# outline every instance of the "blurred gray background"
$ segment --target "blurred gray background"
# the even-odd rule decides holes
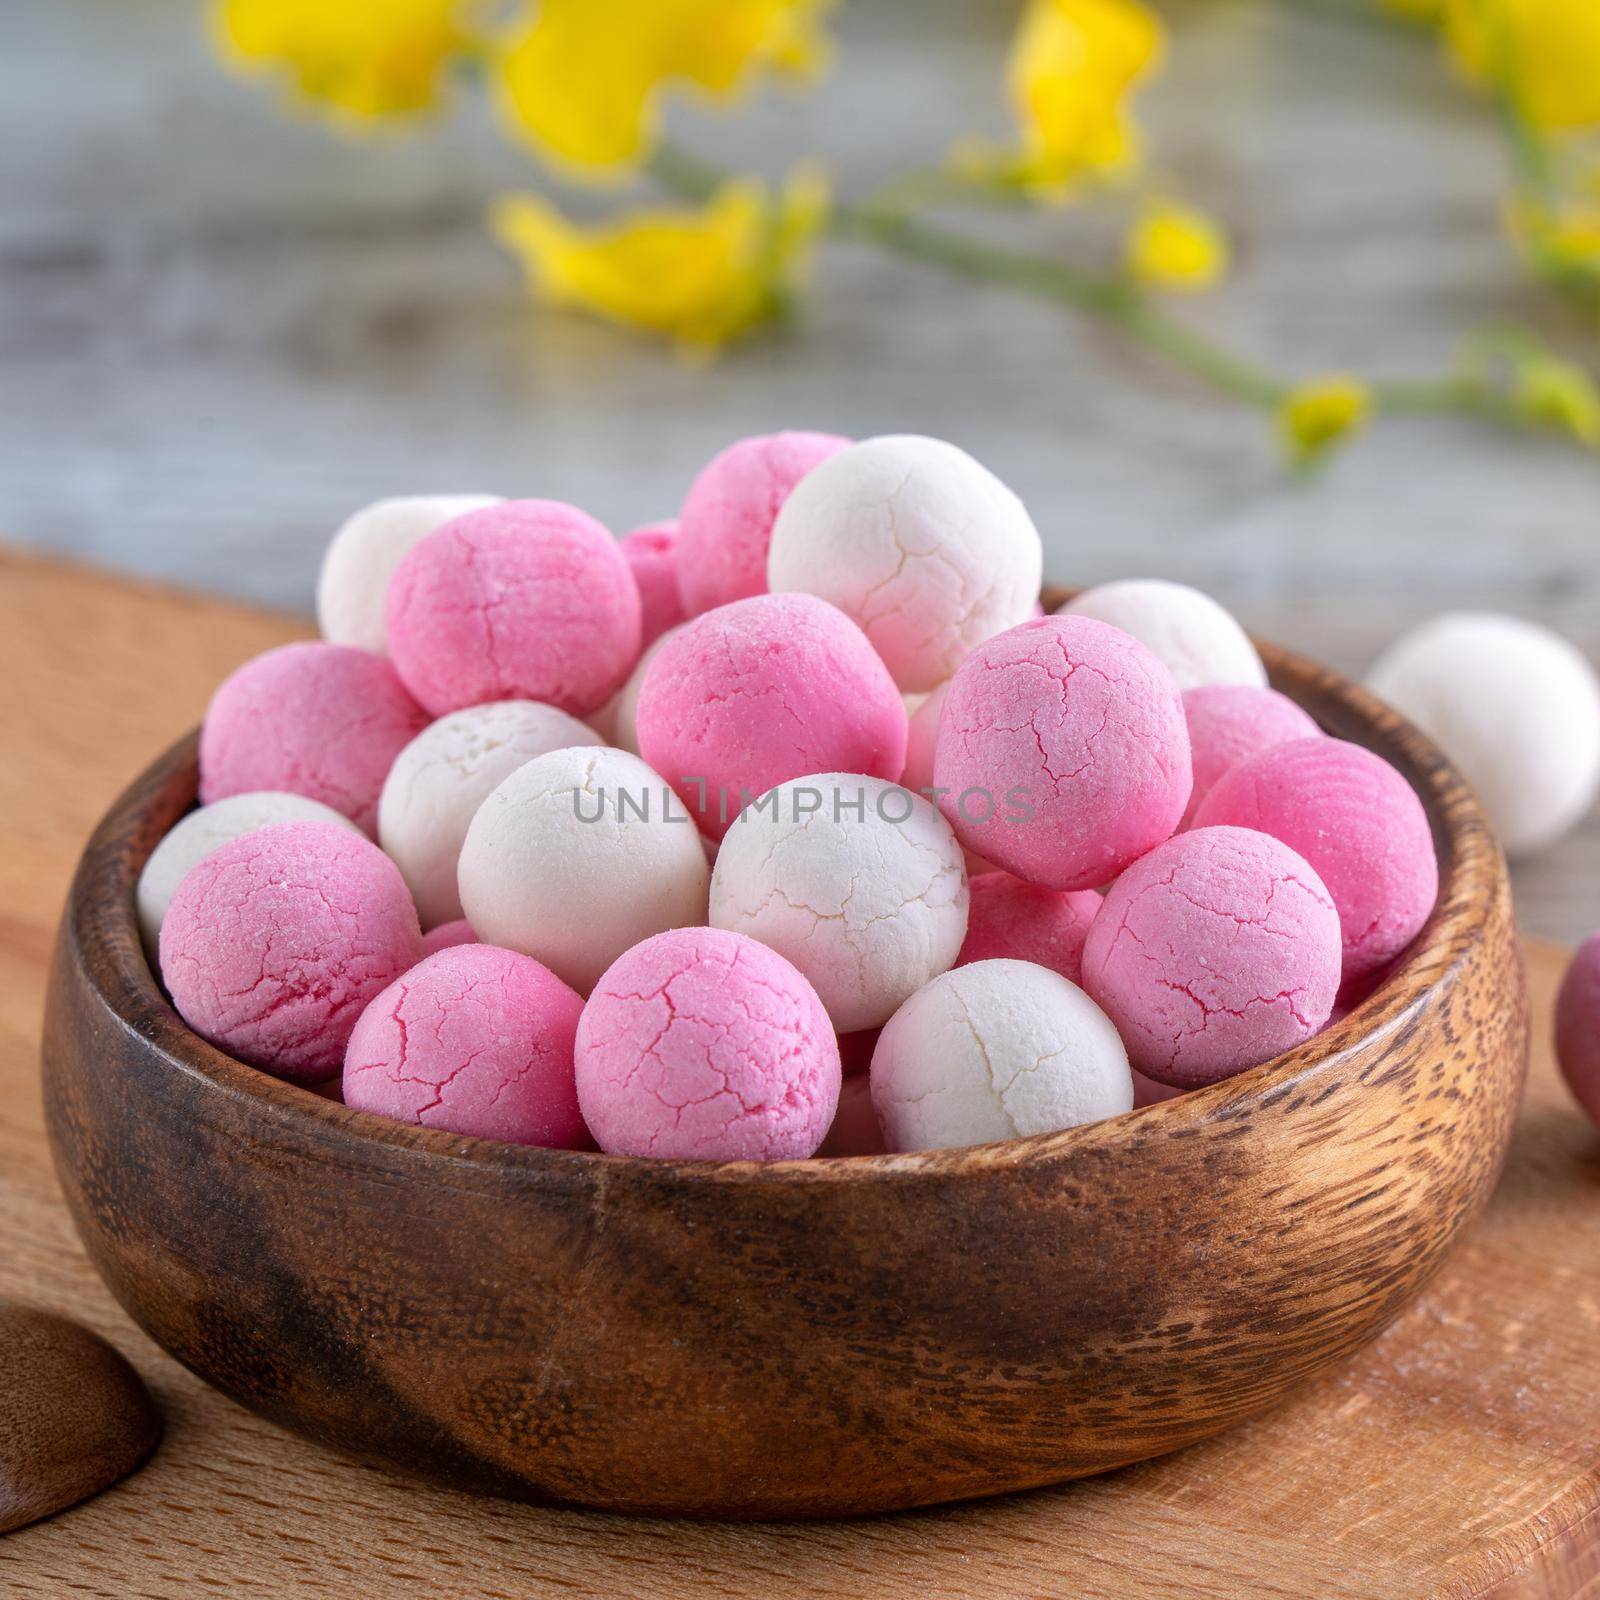
[[[1025,496],[1045,537],[1048,572],[1067,582],[1155,572],[1210,588],[1252,626],[1357,672],[1407,623],[1447,606],[1495,606],[1543,619],[1600,653],[1600,459],[1563,444],[1448,420],[1388,422],[1311,483],[1286,478],[1264,423],[1089,323],[845,244],[825,250],[801,326],[694,368],[658,346],[575,316],[536,312],[482,222],[487,198],[544,177],[504,144],[471,94],[439,123],[355,141],[285,113],[273,89],[227,76],[207,50],[198,0],[6,0],[0,68],[0,537],[276,607],[308,609],[321,545],[348,510],[383,493],[475,489],[573,499],[618,529],[673,513],[699,463],[737,435],[785,426],[940,433],[972,450]],[[1436,372],[1470,326],[1524,320],[1592,367],[1598,332],[1525,279],[1499,226],[1506,164],[1490,111],[1455,81],[1429,35],[1357,16],[1359,0],[1157,0],[1175,35],[1166,73],[1141,100],[1154,169],[1230,225],[1238,259],[1224,290],[1178,309],[1286,371]],[[959,133],[1004,131],[1000,70],[1017,7],[970,0],[847,0],[836,18],[838,66],[821,91],[805,99],[770,90],[736,119],[686,113],[673,128],[705,153],[778,173],[795,154],[825,153],[845,194],[940,155]],[[1575,937],[1600,919],[1600,831],[1593,826],[1518,873],[1523,919],[1537,931]],[[1106,250],[1106,222],[1070,210],[1029,228],[1037,243]]]

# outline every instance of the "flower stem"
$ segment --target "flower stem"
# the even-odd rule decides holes
[[[1003,248],[908,215],[899,204],[836,205],[830,217],[829,232],[839,239],[871,243],[902,257],[923,261],[971,279],[1017,290],[1091,315],[1116,326],[1219,391],[1266,410],[1281,402],[1289,383],[1231,352],[1163,311],[1124,276],[1094,274],[1054,258]],[[651,159],[649,172],[665,189],[702,203],[724,177],[714,166],[679,148],[663,142]]]
[[[1233,353],[1162,310],[1124,276],[1093,274],[1057,259],[1004,248],[889,210],[845,205],[835,211],[831,229],[840,238],[869,241],[897,255],[927,262],[968,278],[1022,291],[1088,314],[1114,326],[1222,392],[1251,405],[1269,409],[1280,402],[1289,386],[1285,381]]]
[[[1091,272],[1060,259],[996,245],[912,215],[898,199],[835,204],[827,228],[833,238],[872,245],[899,257],[921,261],[966,278],[1024,293],[1098,319],[1230,398],[1263,411],[1276,411],[1295,389],[1294,380],[1234,352],[1172,315],[1124,275]],[[1461,414],[1522,427],[1528,422],[1483,364],[1467,362],[1440,377],[1376,381],[1368,384],[1374,411],[1396,415]],[[662,187],[686,199],[703,203],[727,177],[720,169],[672,145],[662,144],[650,160],[649,173]]]

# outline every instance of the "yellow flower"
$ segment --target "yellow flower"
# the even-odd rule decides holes
[[[830,0],[541,0],[532,16],[508,38],[495,64],[499,102],[511,127],[557,163],[590,171],[631,167],[648,154],[657,134],[662,89],[682,85],[718,99],[736,96],[762,69],[804,74],[817,70],[826,53],[819,22]]]
[[[1138,280],[1150,287],[1193,293],[1212,286],[1227,270],[1230,248],[1225,234],[1216,222],[1196,210],[1172,202],[1160,201],[1147,205],[1131,230],[1126,243],[1127,266]]]
[[[827,184],[814,170],[802,169],[793,174],[776,200],[756,180],[736,179],[724,183],[701,210],[645,207],[593,228],[574,224],[539,197],[525,194],[504,197],[492,208],[491,225],[502,241],[522,260],[532,290],[549,305],[581,307],[615,322],[673,337],[688,351],[705,353],[779,314],[807,268],[814,240],[827,218]]]
[[[1573,364],[1551,356],[1539,355],[1524,361],[1516,371],[1512,397],[1519,413],[1531,423],[1570,434],[1591,447],[1600,449],[1600,393],[1587,373]]]
[[[1441,20],[1446,0],[1381,0],[1382,7],[1400,16],[1419,21],[1430,22]]]
[[[1511,85],[1526,116],[1541,127],[1556,129],[1581,127],[1600,123],[1600,5],[1593,0],[1445,0],[1446,32],[1459,62],[1472,77]]]
[[[1517,240],[1554,267],[1584,272],[1600,271],[1600,204],[1586,198],[1574,198],[1549,203],[1539,200],[1523,199],[1510,210],[1510,227]]]
[[[1011,48],[1006,83],[1021,136],[1020,148],[1006,151],[975,140],[963,140],[952,153],[952,165],[970,177],[1011,183],[1061,198],[1085,177],[1117,175],[1137,164],[1140,140],[1126,103],[1134,87],[1160,64],[1165,38],[1160,21],[1138,0],[1029,0]]]
[[[472,42],[468,21],[480,0],[214,0],[210,13],[213,36],[222,55],[242,71],[275,71],[287,79],[297,97],[338,117],[360,122],[417,114],[437,104],[440,82],[451,59]]]
[[[1303,382],[1292,389],[1281,403],[1278,417],[1280,433],[1291,459],[1304,466],[1316,462],[1337,444],[1367,425],[1372,413],[1372,395],[1366,384],[1356,377],[1343,374],[1332,374]]]

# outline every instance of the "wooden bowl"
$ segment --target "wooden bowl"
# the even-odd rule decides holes
[[[1528,1011],[1504,864],[1478,805],[1436,748],[1357,687],[1305,660],[1267,646],[1270,674],[1331,732],[1378,749],[1413,781],[1433,820],[1443,873],[1438,907],[1408,957],[1356,1012],[1285,1057],[1222,1084],[1094,1126],[973,1149],[760,1166],[647,1160],[522,1148],[383,1121],[239,1065],[186,1030],[150,976],[134,922],[133,885],[149,850],[196,798],[195,739],[184,740],[134,783],[93,834],[74,882],[55,958],[43,1049],[48,1123],[60,1180],[88,1253],[131,1317],[178,1359],[244,1405],[322,1442],[472,1489],[618,1509],[742,1517],[800,1517],[880,1511],[1034,1487],[1154,1456],[1227,1428],[1374,1336],[1422,1288],[1492,1187],[1506,1147],[1525,1069]]]

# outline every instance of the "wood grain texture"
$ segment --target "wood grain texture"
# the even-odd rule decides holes
[[[1357,675],[1399,630],[1448,605],[1504,607],[1555,624],[1600,659],[1599,459],[1559,444],[1451,422],[1399,421],[1374,431],[1312,483],[1285,480],[1267,426],[1085,322],[841,243],[823,251],[814,299],[793,333],[736,349],[709,369],[572,314],[535,314],[482,219],[494,193],[545,181],[523,155],[506,147],[470,95],[437,124],[391,138],[347,139],[285,111],[270,87],[229,78],[207,52],[196,0],[7,0],[0,79],[0,352],[9,404],[0,407],[0,528],[17,540],[305,613],[323,543],[350,509],[381,494],[456,488],[571,498],[617,529],[672,513],[698,466],[737,435],[784,426],[939,433],[969,448],[1024,494],[1046,540],[1046,570],[1078,582],[1153,572],[1210,587],[1256,631]],[[1227,223],[1236,251],[1229,284],[1177,309],[1290,373],[1359,369],[1393,377],[1443,370],[1469,326],[1525,319],[1592,366],[1595,328],[1528,281],[1502,228],[1506,162],[1490,109],[1464,86],[1427,32],[1383,25],[1367,0],[1159,0],[1174,37],[1165,72],[1139,99],[1156,173]],[[730,119],[683,107],[672,125],[689,144],[776,175],[800,152],[823,153],[842,193],[861,194],[896,168],[939,160],[959,132],[1003,133],[1002,62],[1017,7],[960,0],[864,0],[836,8],[837,67],[814,96],[764,91]],[[1523,926],[1568,941],[1593,932],[1600,903],[1600,819],[1518,874]],[[959,221],[1100,261],[1114,258],[1124,209],[1114,200],[1060,211],[1021,228],[989,215]],[[564,204],[604,211],[611,196],[563,195]]]
[[[123,1356],[98,1335],[65,1318],[27,1306],[0,1301],[0,1535],[74,1505],[132,1472],[153,1449],[160,1435],[161,1419],[144,1384]]]
[[[40,1009],[50,942],[73,863],[94,820],[147,756],[194,722],[214,681],[247,655],[293,636],[295,624],[0,555],[0,672],[29,691],[0,700],[0,731],[16,757],[0,767],[0,1291],[58,1307],[106,1333],[149,1378],[169,1421],[163,1448],[140,1474],[73,1511],[0,1540],[0,1591],[20,1596],[169,1597],[223,1591],[250,1596],[588,1595],[626,1600],[682,1596],[1036,1596],[1056,1600],[1466,1600],[1589,1596],[1600,1538],[1600,1399],[1592,1379],[1600,1331],[1600,1138],[1562,1093],[1548,1054],[1547,1021],[1560,952],[1530,951],[1535,1062],[1506,1173],[1487,1209],[1439,1278],[1379,1340],[1262,1416],[1169,1458],[1051,1491],[863,1522],[779,1527],[657,1522],[476,1500],[356,1464],[291,1436],[237,1407],[161,1354],[116,1307],[78,1247],[50,1170],[36,1080]]]
[[[1426,807],[1441,855],[1439,904],[1408,952],[1357,1012],[1273,1063],[1120,1119],[972,1150],[773,1164],[650,1160],[509,1146],[371,1118],[241,1065],[187,1030],[150,976],[133,912],[134,888],[149,853],[196,798],[195,737],[162,756],[115,803],[89,841],[71,892],[53,969],[43,1042],[46,1121],[69,1208],[92,1258],[123,1306],[167,1351],[246,1405],[315,1439],[459,1486],[609,1509],[741,1518],[858,1515],[1035,1487],[1153,1457],[1233,1425],[1373,1336],[1426,1284],[1497,1178],[1526,1069],[1527,1012],[1505,868],[1475,798],[1427,741],[1343,678],[1265,644],[1269,675],[1331,732],[1371,745],[1403,771]]]

